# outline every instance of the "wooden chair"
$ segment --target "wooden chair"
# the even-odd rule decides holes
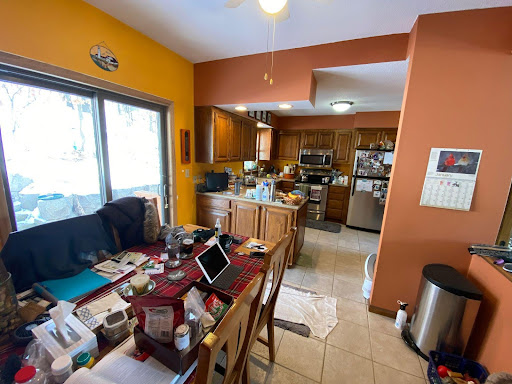
[[[212,383],[218,353],[222,350],[226,353],[226,363],[223,384],[240,383],[243,374],[249,375],[249,371],[245,369],[255,328],[259,315],[264,292],[265,273],[259,272],[257,276],[253,279],[236,300],[216,329],[204,339],[199,348],[198,364],[194,384],[208,384]]]
[[[251,347],[257,340],[269,348],[269,360],[273,362],[275,359],[274,321],[274,315],[275,307],[286,267],[287,267],[289,258],[292,257],[292,245],[296,234],[297,228],[293,227],[290,231],[283,236],[272,250],[265,255],[264,264],[260,271],[268,275],[272,270],[272,284],[269,295],[260,315],[256,328]],[[267,327],[268,340],[262,339],[259,335],[265,324]]]

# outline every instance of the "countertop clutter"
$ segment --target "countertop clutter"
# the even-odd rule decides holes
[[[273,201],[267,201],[257,200],[253,198],[246,198],[245,196],[247,189],[255,189],[253,188],[241,188],[240,195],[234,195],[234,193],[230,191],[228,192],[198,192],[197,195],[202,195],[232,200],[250,202],[256,203],[261,205],[265,205],[272,206],[289,209],[298,210],[304,206],[307,202],[309,198],[305,198],[297,205],[289,205],[279,201],[271,202]]]

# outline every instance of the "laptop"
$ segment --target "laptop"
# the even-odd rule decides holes
[[[204,274],[204,276],[210,285],[220,289],[227,290],[241,273],[244,267],[231,264],[229,259],[221,247],[219,243],[216,243],[207,249],[196,257],[195,259]]]

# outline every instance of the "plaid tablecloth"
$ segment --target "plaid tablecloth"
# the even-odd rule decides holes
[[[165,267],[164,273],[157,275],[151,275],[151,279],[156,282],[156,287],[152,294],[163,296],[172,296],[192,281],[197,280],[203,276],[202,272],[194,258],[187,260],[182,260],[182,265],[175,269],[170,269]],[[231,251],[228,256],[232,264],[243,266],[243,270],[229,289],[224,291],[235,298],[239,296],[243,290],[256,275],[259,271],[262,265],[262,260],[251,258],[245,255],[238,255],[234,250],[240,246],[239,244],[232,244]],[[81,300],[77,303],[77,307],[80,307],[109,294],[124,285],[137,272],[133,271],[114,283],[109,284],[99,289]],[[145,253],[148,256],[158,256],[165,251],[165,243],[160,241],[154,244],[145,244],[132,247],[128,251]],[[0,365],[5,362],[9,354],[14,353],[21,355],[24,351],[24,347],[17,347],[13,344],[9,342],[0,345]],[[188,275],[180,281],[175,282],[171,282],[166,279],[169,272],[178,269],[182,269]],[[205,244],[195,243],[193,252],[195,257],[208,248]],[[244,243],[249,237],[242,237]]]

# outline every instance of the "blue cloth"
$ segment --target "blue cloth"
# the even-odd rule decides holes
[[[0,253],[0,257],[3,261],[7,270],[11,273],[16,291],[19,292],[31,288],[33,283],[44,281],[71,277],[81,272],[92,264],[88,254],[103,250],[116,254],[116,247],[112,237],[104,229],[100,217],[96,214],[92,214],[45,224],[24,230],[11,233],[5,245]]]

